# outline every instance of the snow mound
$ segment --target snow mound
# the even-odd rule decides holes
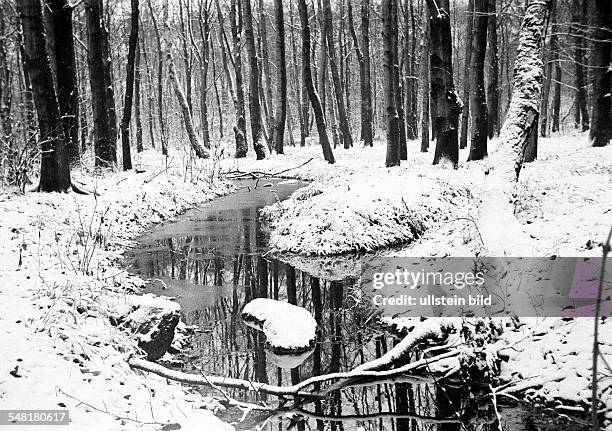
[[[313,317],[305,308],[272,299],[262,298],[257,298],[248,303],[242,311],[242,317],[248,325],[264,332],[269,346],[274,353],[297,353],[306,351],[312,348],[315,342],[317,325]]]
[[[261,212],[263,218],[269,221],[274,229],[270,238],[270,246],[278,252],[292,252],[305,255],[331,255],[349,252],[366,252],[393,245],[412,242],[418,238],[429,228],[435,224],[449,220],[459,206],[466,203],[469,197],[469,191],[463,187],[454,186],[443,180],[410,173],[399,174],[386,172],[378,176],[361,177],[352,175],[318,181],[297,191],[287,200],[264,208]]]

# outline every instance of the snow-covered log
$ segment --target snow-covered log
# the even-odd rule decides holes
[[[421,344],[430,346],[433,344],[440,344],[445,342],[448,338],[450,334],[456,332],[457,330],[453,322],[447,319],[428,319],[420,324],[405,336],[403,340],[381,357],[356,367],[354,371],[370,371],[385,370],[397,367],[398,365],[406,362],[407,356],[414,352],[415,347]]]
[[[490,166],[487,171],[482,196],[480,220],[481,224],[480,229],[485,245],[491,255],[529,256],[533,254],[532,241],[522,228],[514,215],[514,192],[521,169],[523,165],[526,141],[532,128],[537,126],[543,79],[543,63],[541,57],[549,1],[545,0],[529,0],[521,28],[515,64],[512,98],[507,117],[500,134],[499,145],[490,158]]]

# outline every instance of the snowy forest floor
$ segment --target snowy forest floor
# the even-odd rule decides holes
[[[0,364],[0,401],[4,408],[70,408],[73,429],[159,429],[161,424],[180,423],[183,429],[223,429],[224,424],[209,412],[219,406],[190,389],[130,370],[124,360],[136,349],[125,333],[110,325],[108,315],[128,300],[130,288],[139,286],[143,281],[126,273],[118,261],[132,239],[150,224],[165,221],[199,203],[232,191],[229,181],[204,181],[215,177],[214,171],[264,172],[315,181],[290,199],[265,210],[275,227],[270,243],[278,250],[307,254],[325,254],[370,250],[407,241],[413,242],[394,254],[417,256],[469,256],[483,250],[477,227],[479,196],[484,177],[482,163],[462,163],[457,171],[448,166],[431,167],[432,153],[418,153],[417,142],[409,143],[409,160],[399,168],[384,168],[384,146],[335,150],[337,163],[331,166],[322,160],[320,147],[313,142],[306,148],[286,147],[286,154],[263,161],[226,159],[200,162],[190,167],[183,161],[170,161],[170,169],[164,169],[162,159],[149,150],[137,166],[147,172],[118,173],[97,177],[84,173],[76,178],[94,192],[86,196],[30,193],[23,195],[6,192],[0,195],[0,340],[3,360]],[[587,147],[585,135],[540,140],[540,158],[527,166],[521,176],[518,218],[535,241],[534,256],[600,256],[602,242],[612,222],[612,147],[598,149]],[[588,398],[592,320],[561,322],[558,318],[531,322],[499,342],[513,343],[524,338],[525,349],[518,348],[512,360],[501,373],[509,379],[538,372],[542,383],[530,393],[535,400],[578,406]],[[601,381],[602,398],[612,421],[612,378]],[[602,352],[612,356],[612,329],[607,322],[602,329]]]

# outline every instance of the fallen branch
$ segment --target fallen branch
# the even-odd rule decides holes
[[[423,370],[432,365],[457,356],[461,353],[457,349],[431,358],[422,359],[391,370],[373,371],[365,371],[355,370],[347,372],[332,373],[319,376],[314,376],[299,383],[289,386],[280,386],[234,378],[213,376],[196,375],[173,370],[152,362],[136,358],[131,358],[127,361],[130,367],[144,371],[151,372],[165,378],[187,384],[223,387],[269,394],[281,397],[288,397],[323,398],[325,396],[304,391],[305,388],[314,384],[335,380],[363,378],[383,379],[410,373],[418,373],[423,374]]]
[[[276,172],[271,173],[262,171],[254,171],[244,172],[239,170],[229,171],[225,174],[226,178],[231,179],[239,179],[251,176],[254,179],[269,177],[277,177],[284,173],[288,172],[288,171],[300,168],[311,162],[315,158],[311,158],[303,163],[297,166],[289,168]]]

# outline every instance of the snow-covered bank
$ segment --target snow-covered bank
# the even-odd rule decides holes
[[[30,193],[23,195],[5,193],[0,196],[0,336],[2,356],[0,363],[0,403],[4,409],[66,409],[70,411],[71,429],[160,429],[166,424],[179,423],[182,429],[232,429],[212,415],[210,409],[220,408],[217,403],[177,384],[168,384],[166,380],[131,370],[126,362],[128,355],[138,352],[136,341],[129,328],[111,325],[111,320],[121,309],[132,310],[130,290],[143,282],[128,274],[116,263],[130,240],[151,224],[164,221],[199,203],[231,191],[231,186],[218,180],[211,185],[202,181],[192,182],[194,170],[204,177],[205,165],[197,166],[187,175],[185,168],[171,165],[166,171],[162,158],[148,152],[139,167],[147,170],[143,173],[116,173],[100,177],[76,176],[91,191],[90,195]]]

